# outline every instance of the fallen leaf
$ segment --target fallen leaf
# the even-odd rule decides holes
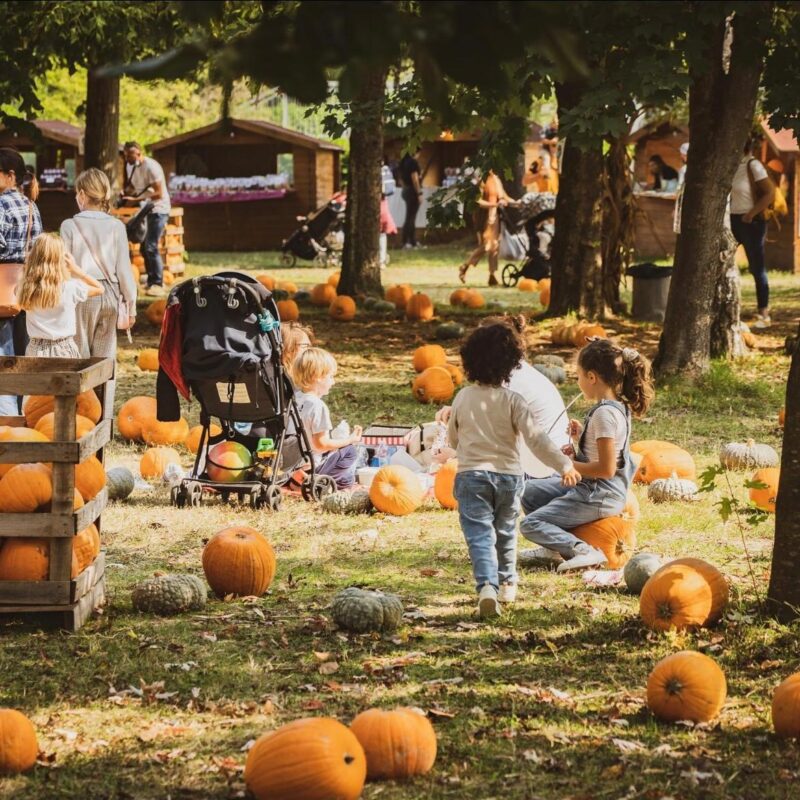
[[[420,570],[420,575],[427,577],[437,577],[442,574],[442,570],[433,568],[425,568]]]
[[[331,656],[330,652],[313,651],[314,657],[321,662],[324,662],[329,660]]]
[[[339,667],[338,662],[334,661],[326,661],[319,666],[319,672],[324,675],[329,675],[333,674],[338,671]]]
[[[641,751],[647,750],[645,746],[642,742],[635,740],[625,740],[617,738],[612,738],[611,741],[621,752],[626,753]]]
[[[315,711],[320,710],[325,706],[320,700],[314,699],[306,702],[302,707],[305,711]]]

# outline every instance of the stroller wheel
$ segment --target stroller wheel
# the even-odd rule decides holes
[[[516,264],[512,263],[507,263],[502,270],[502,282],[505,287],[511,287],[516,286],[520,276],[520,271]]]
[[[193,507],[198,507],[201,505],[203,492],[201,483],[192,483],[183,487],[185,494],[187,504]]]
[[[301,491],[303,498],[307,501],[319,501],[324,497],[336,491],[336,483],[330,476],[322,475],[315,475],[312,479],[308,479],[301,485]]]
[[[296,264],[296,256],[292,253],[287,251],[283,251],[280,256],[280,265],[289,268],[293,268]]]
[[[265,495],[266,503],[272,511],[279,511],[282,505],[283,495],[279,487],[274,485],[267,487]]]

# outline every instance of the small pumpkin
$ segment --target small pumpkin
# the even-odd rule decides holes
[[[276,279],[272,275],[262,272],[255,275],[256,280],[266,289],[271,292],[275,289],[276,283]]]
[[[566,373],[563,367],[548,365],[534,362],[533,367],[550,381],[555,384],[563,384],[566,380]]]
[[[182,417],[177,421],[160,421],[154,416],[144,420],[141,427],[143,440],[146,444],[159,446],[179,444],[185,441],[189,433],[189,427],[186,419]]]
[[[412,361],[413,367],[418,374],[431,367],[440,366],[444,366],[447,361],[447,355],[444,349],[439,345],[432,344],[420,346],[414,351]]]
[[[144,371],[158,371],[159,367],[159,356],[158,349],[152,348],[148,348],[141,351],[140,352],[137,359],[137,366]]]
[[[330,274],[327,280],[328,284],[334,287],[334,289],[338,288],[338,283],[339,285],[341,275],[341,271],[337,271]]]
[[[771,709],[772,720],[776,735],[783,738],[800,738],[800,672],[787,677],[774,691]]]
[[[133,474],[128,468],[120,466],[109,469],[106,473],[106,482],[109,500],[124,500],[131,495],[135,487],[135,479]]]
[[[126,401],[121,407],[117,419],[118,428],[122,437],[131,441],[140,441],[142,437],[142,424],[150,418],[155,418],[157,410],[157,402],[154,397],[142,396],[136,396]]]
[[[676,446],[668,448],[658,449],[651,449],[644,453],[634,477],[635,482],[648,484],[657,479],[671,477],[673,473],[678,477],[693,481],[696,476],[696,467],[693,457],[686,451]]]
[[[383,314],[387,314],[391,313],[394,314],[397,310],[395,305],[391,302],[387,300],[379,300],[372,306],[372,310],[377,313]]]
[[[50,440],[43,432],[25,427],[16,427],[4,426],[4,430],[0,437],[0,441],[9,442],[46,442]],[[13,463],[0,464],[0,478],[17,465]]]
[[[674,471],[669,478],[658,478],[648,485],[648,499],[655,503],[699,501],[698,487],[694,482],[679,478]]]
[[[95,456],[91,456],[75,467],[75,486],[86,502],[92,500],[103,488],[106,484],[106,474],[101,462]]]
[[[436,339],[441,340],[460,339],[465,334],[465,329],[463,325],[455,322],[446,322],[438,325],[436,329],[435,336]]]
[[[389,287],[385,293],[385,300],[392,302],[397,310],[405,310],[408,302],[414,294],[413,288],[408,284],[400,284]]]
[[[656,630],[667,630],[673,628],[680,630],[707,626],[719,620],[728,601],[728,585],[721,573],[712,565],[700,559],[684,558],[670,562],[659,569],[647,582],[642,590],[640,600],[640,615],[646,626]]]
[[[363,747],[367,762],[367,777],[371,780],[389,779],[401,780],[428,773],[435,762],[437,751],[437,738],[432,725],[424,714],[412,708],[401,708],[388,711],[375,708],[359,713],[349,727]]]
[[[277,301],[277,308],[280,321],[297,321],[300,317],[300,312],[297,303],[291,299]]]
[[[23,403],[23,413],[26,418],[27,427],[34,429],[43,416],[54,411],[55,402],[53,396],[28,396]],[[89,419],[96,424],[102,418],[102,408],[99,400],[94,390],[87,390],[76,397],[76,413]]]
[[[243,596],[262,596],[273,580],[276,569],[276,560],[274,550],[268,541],[256,530],[247,526],[231,526],[220,531],[211,538],[203,549],[202,558],[203,569],[210,587],[218,597],[222,598],[228,595]]]
[[[196,576],[185,574],[168,574],[146,579],[133,586],[131,597],[133,608],[138,611],[166,616],[201,609],[206,605],[207,597],[206,585]]]
[[[298,291],[298,287],[294,282],[290,281],[280,281],[276,283],[276,288],[287,293],[289,296],[294,295]]]
[[[183,443],[191,453],[196,454],[199,447],[203,429],[202,425],[192,426]],[[222,434],[222,428],[215,423],[210,423],[209,432],[211,438]]]
[[[45,581],[49,579],[50,557],[50,540],[37,537],[11,537],[6,539],[0,550],[0,581],[6,580],[17,581]],[[73,548],[70,573],[73,580],[81,573],[76,553]]]
[[[539,364],[549,366],[565,367],[565,362],[563,358],[557,355],[545,354],[539,354],[534,357],[531,362],[534,365]]]
[[[725,675],[717,663],[709,657],[696,651],[682,651],[668,656],[657,663],[649,675],[647,683],[647,705],[655,716],[664,721],[690,720],[697,723],[706,722],[716,717],[726,701],[727,689]]]
[[[545,308],[549,307],[551,296],[551,292],[549,287],[540,289],[538,299],[541,306]]]
[[[175,277],[173,273],[168,270],[164,270],[162,274],[162,281],[164,286],[172,286],[175,281]]]
[[[95,525],[91,524],[90,526],[77,534],[73,539],[73,550],[74,556],[77,561],[77,565],[78,575],[85,570],[94,560],[100,551],[100,536]]]
[[[539,284],[537,280],[523,277],[519,281],[517,285],[518,290],[522,292],[535,292],[539,290]]]
[[[319,717],[296,720],[258,738],[248,753],[245,764],[244,779],[247,788],[256,800],[356,800],[361,796],[366,778],[367,764],[363,748],[354,734],[346,727],[334,719]]]
[[[600,338],[604,339],[608,338],[608,334],[602,326],[598,325],[584,325],[576,335],[575,346],[582,347],[589,343],[590,338]]]
[[[766,488],[759,489],[753,488],[749,488],[749,496],[751,501],[759,508],[765,511],[774,513],[776,509],[776,502],[780,479],[780,468],[766,468],[757,470],[752,477],[751,481],[765,484]]]
[[[311,304],[318,307],[329,307],[332,302],[336,299],[336,289],[328,283],[315,285],[311,290]]]
[[[411,321],[428,321],[432,319],[435,311],[433,302],[426,294],[418,292],[411,297],[407,302],[405,308],[406,317]]]
[[[455,391],[455,386],[449,371],[443,367],[438,366],[428,368],[415,379],[412,384],[412,393],[419,403],[444,403],[452,399]]]
[[[35,765],[39,750],[36,733],[32,722],[22,713],[14,709],[2,708],[0,712],[0,741],[2,745],[0,749],[0,774],[8,775],[21,773],[27,771]]]
[[[664,565],[660,557],[651,553],[639,553],[632,556],[625,565],[623,575],[628,590],[633,594],[640,595],[646,582]]]
[[[361,304],[365,310],[373,310],[375,305],[380,300],[377,297],[370,295],[366,296]]]
[[[744,443],[735,442],[724,445],[720,450],[719,456],[721,465],[727,469],[734,470],[744,470],[779,467],[780,459],[776,451],[770,446],[766,444],[757,444],[753,439],[749,439]]]
[[[50,503],[52,499],[52,478],[51,469],[46,465],[38,463],[13,465],[11,469],[0,479],[0,511],[14,513],[31,513]]]
[[[458,505],[454,495],[454,485],[458,467],[458,463],[456,459],[451,459],[440,467],[435,476],[434,483],[434,495],[442,507],[446,509],[457,509]]]
[[[368,514],[372,509],[372,504],[369,497],[369,493],[366,489],[353,491],[340,491],[329,494],[324,497],[322,501],[322,510],[328,513],[343,514]]]
[[[464,306],[469,290],[465,288],[458,288],[451,293],[449,299],[450,305],[455,307]]]
[[[373,590],[365,590],[354,587],[350,587],[339,592],[332,600],[331,609],[333,621],[342,629],[356,633],[377,632],[391,632],[397,629],[402,620],[404,608],[402,602],[398,596]]]
[[[50,412],[42,417],[37,423],[36,430],[48,440],[52,441],[54,437],[54,412]],[[95,422],[77,413],[76,418],[76,438],[79,439],[95,428]]]
[[[591,546],[601,550],[606,556],[609,569],[620,569],[628,560],[636,547],[636,536],[633,522],[620,516],[615,516],[602,519],[576,527],[571,531],[574,535]]]
[[[449,372],[455,387],[457,388],[463,385],[465,378],[462,370],[457,366],[451,363],[447,363],[442,366]]]
[[[483,308],[486,304],[484,297],[480,292],[474,289],[469,289],[464,302],[464,306],[470,309],[478,309]]]
[[[160,479],[161,480],[168,465],[173,464],[180,466],[180,455],[175,449],[166,447],[151,447],[146,450],[140,461],[140,474],[145,480]]]
[[[329,306],[329,316],[333,319],[339,321],[349,321],[353,320],[356,314],[356,304],[354,299],[346,295],[336,296]]]
[[[397,516],[402,516],[413,512],[421,505],[424,495],[420,482],[414,473],[406,467],[399,465],[388,465],[380,468],[373,478],[369,493],[372,504],[378,511]]]
[[[162,325],[166,309],[166,299],[159,299],[150,304],[145,311],[145,315],[150,323],[155,326],[159,327]]]

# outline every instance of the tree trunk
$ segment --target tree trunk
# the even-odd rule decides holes
[[[634,248],[634,212],[630,165],[630,159],[624,138],[617,138],[612,141],[605,159],[602,236],[603,291],[605,304],[615,313],[624,313],[627,309],[620,296],[620,286],[624,271],[631,264]]]
[[[602,141],[598,139],[590,148],[581,149],[567,138],[562,160],[555,214],[555,234],[552,246],[552,284],[549,311],[550,315],[562,315],[572,311],[593,318],[601,318],[604,314],[602,261],[600,254],[603,160]],[[580,88],[575,85],[559,84],[555,88],[560,109],[571,108],[580,97]]]
[[[740,277],[735,258],[737,247],[737,242],[728,228],[724,226],[719,246],[719,272],[716,280],[710,336],[710,354],[712,358],[739,357],[746,355],[748,351],[742,336],[740,325]]]
[[[800,616],[800,519],[800,329],[794,341],[792,359],[787,385],[784,431],[780,479],[776,504],[775,533],[771,576],[768,594],[768,601],[772,609],[780,618],[788,620]]]
[[[681,217],[681,231],[677,240],[674,267],[664,325],[654,366],[660,374],[694,373],[705,371],[710,364],[712,323],[716,285],[719,275],[720,234],[734,172],[742,156],[744,144],[752,124],[763,62],[763,44],[757,40],[752,15],[764,13],[765,4],[744,7],[736,14],[729,72],[724,72],[722,55],[726,26],[723,10],[718,22],[705,30],[706,51],[701,62],[690,64],[691,83],[689,97],[690,146]]]
[[[342,268],[337,293],[353,296],[364,293],[382,295],[379,253],[381,188],[381,166],[383,147],[383,111],[385,96],[386,71],[380,71],[365,77],[363,84],[351,107],[351,121],[349,173],[345,219],[345,237]]]
[[[120,113],[119,104],[120,78],[97,78],[94,69],[89,69],[87,79],[85,147],[84,167],[95,167],[105,172],[112,184],[112,191],[116,192],[119,188],[119,127]]]

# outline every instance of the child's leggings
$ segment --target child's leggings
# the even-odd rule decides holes
[[[355,472],[358,453],[356,447],[352,445],[347,446],[330,452],[316,470],[317,474],[331,476],[335,481],[338,489],[345,489],[355,484]]]

